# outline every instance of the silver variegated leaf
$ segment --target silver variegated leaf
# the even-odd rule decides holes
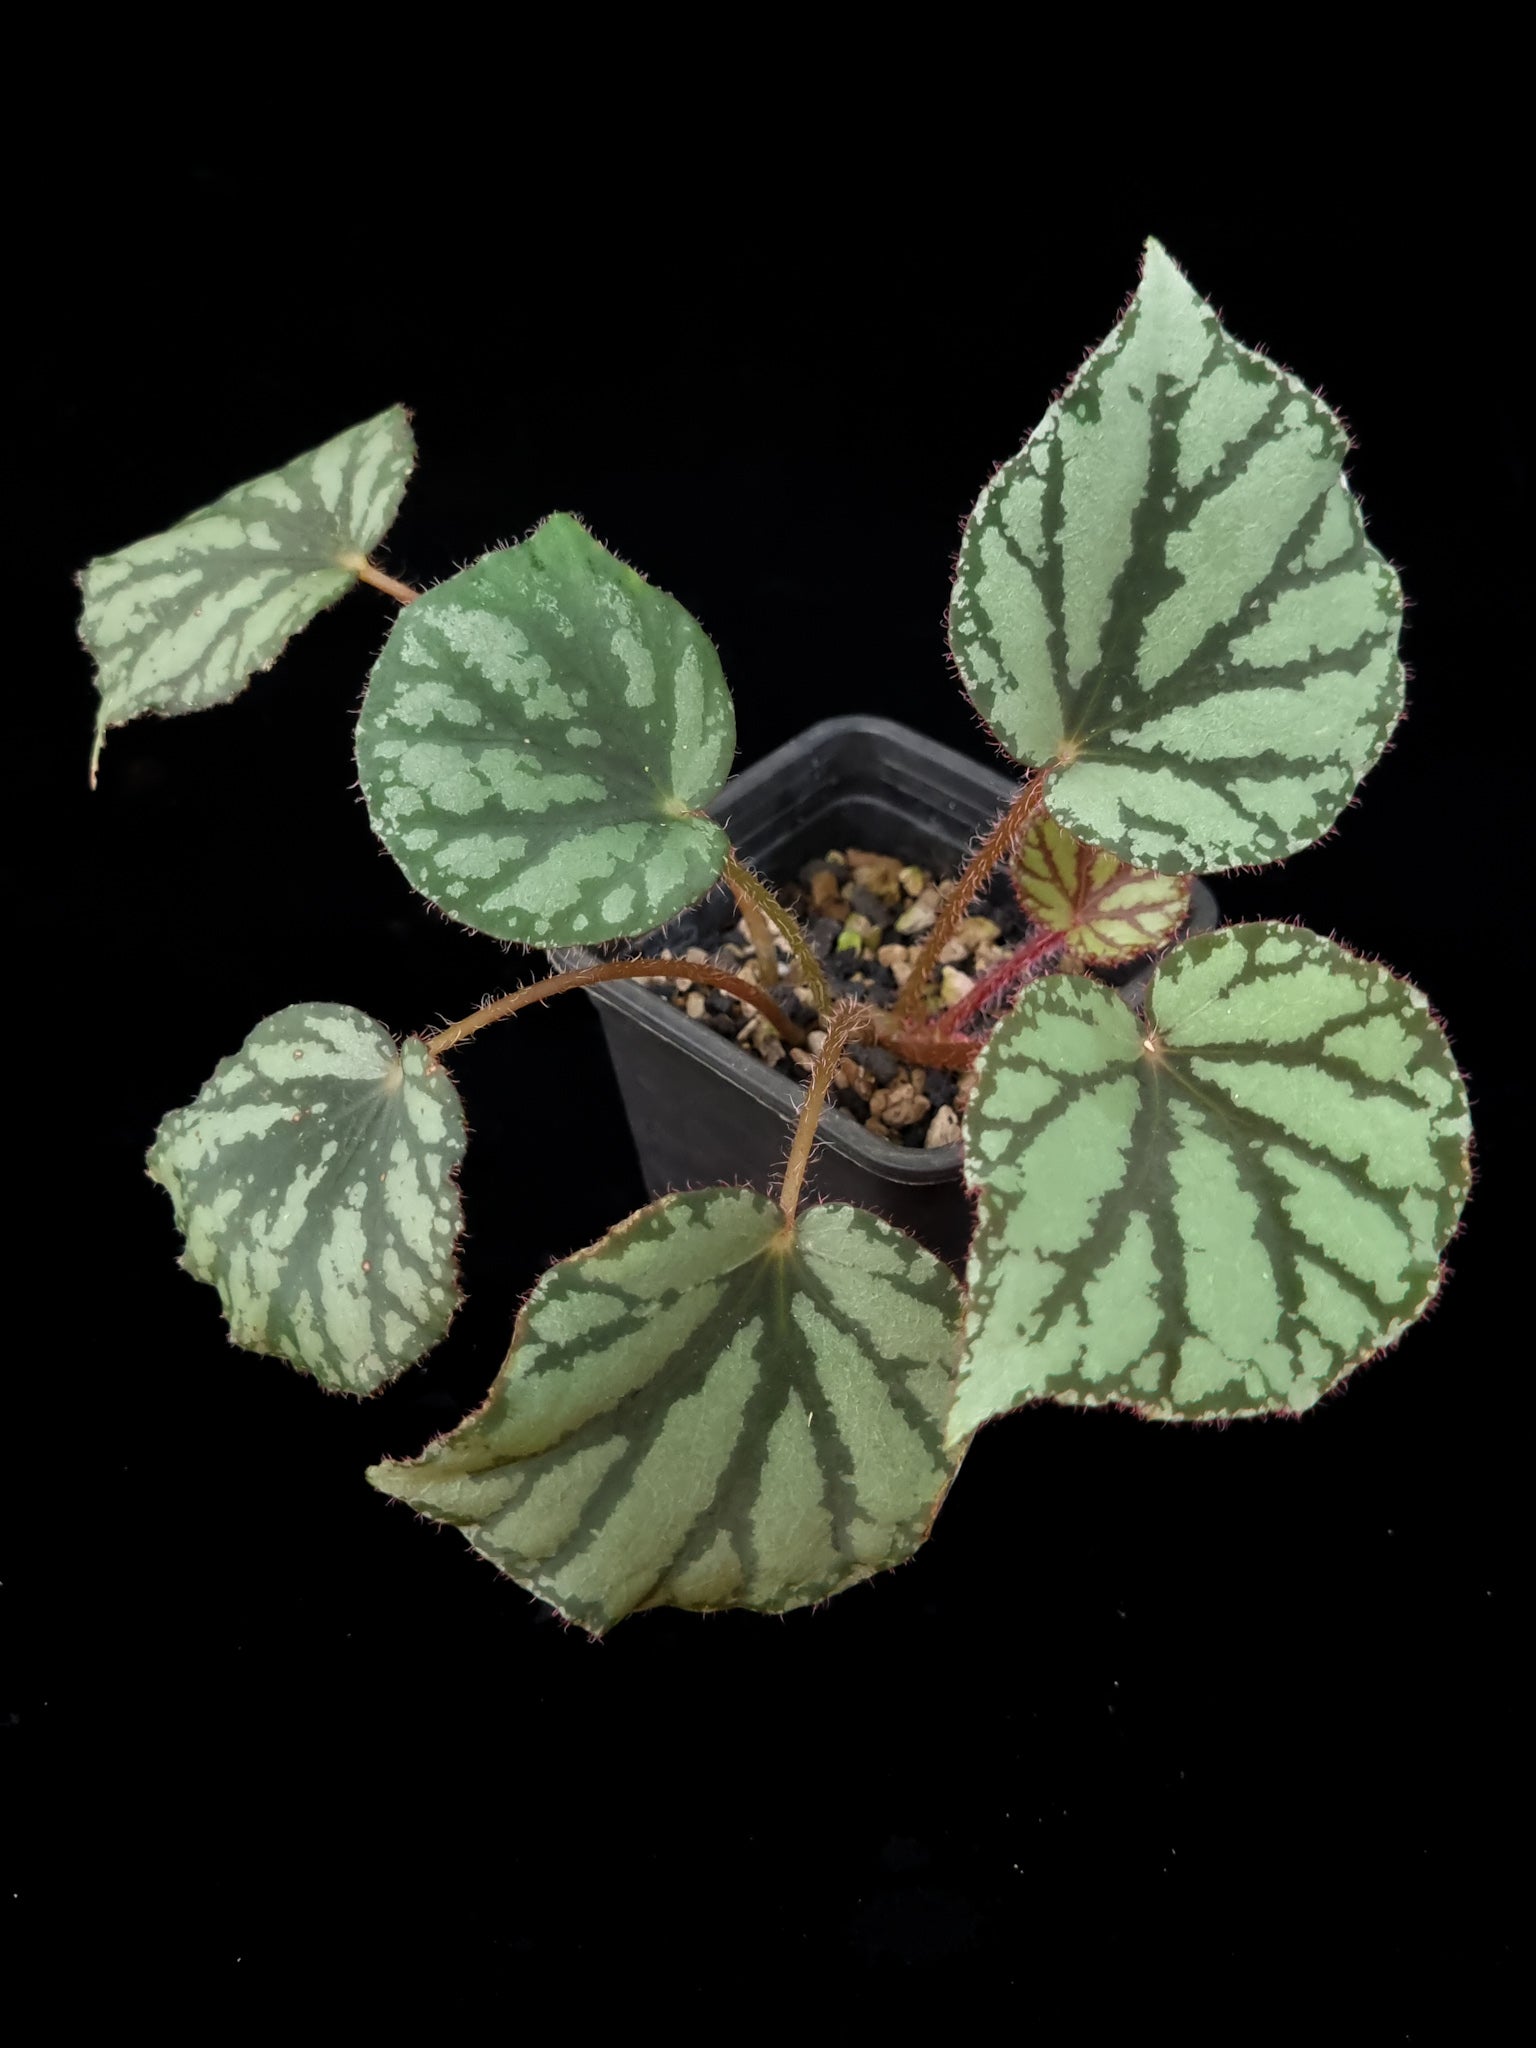
[[[398,1047],[383,1026],[348,1006],[299,1003],[259,1023],[238,1052],[222,1061],[193,1104],[164,1118],[148,1156],[149,1174],[168,1189],[185,1243],[181,1264],[220,1293],[233,1343],[286,1358],[332,1389],[367,1394],[422,1357],[445,1333],[457,1301],[455,1250],[461,1211],[454,1175],[464,1153],[465,1127],[456,1089],[420,1040]]]
[[[960,551],[951,612],[951,647],[973,700],[1010,752],[1029,766],[1058,765],[1050,787],[1051,812],[1076,835],[1145,868],[1181,873],[1275,860],[1324,833],[1382,750],[1403,703],[1397,646],[1402,600],[1396,572],[1367,542],[1359,508],[1342,476],[1346,429],[1298,379],[1232,340],[1157,242],[1148,242],[1141,284],[1125,317],[1086,363],[1019,454],[999,468],[972,512]]]
[[[1086,979],[1056,975],[1030,988],[984,1049],[966,1121],[966,1176],[979,1201],[964,1358],[950,1434],[957,1443],[992,1416],[1040,1396],[1081,1404],[1121,1403],[1163,1420],[1306,1410],[1356,1364],[1395,1340],[1433,1298],[1469,1183],[1469,1117],[1464,1087],[1443,1033],[1418,990],[1325,938],[1281,924],[1227,928],[1174,948],[1154,975],[1143,1021],[1111,992]]]
[[[149,712],[173,715],[233,699],[256,672],[271,665],[292,634],[354,585],[357,566],[381,540],[398,510],[415,456],[408,413],[396,405],[271,473],[244,484],[166,531],[91,562],[79,577],[83,600],[80,636],[97,663],[100,696],[92,779],[107,730]]]
[[[520,1315],[511,1350],[484,1409],[412,1461],[373,1467],[372,1484],[463,1532],[474,1547],[527,1588],[596,1635],[641,1607],[788,1609],[819,1601],[908,1556],[925,1538],[953,1470],[943,1445],[958,1328],[958,1289],[947,1269],[915,1242],[859,1208],[831,1205],[803,1211],[789,1240],[778,1208],[748,1189],[670,1195],[545,1275]]]
[[[659,925],[704,894],[721,873],[729,843],[712,820],[692,814],[721,790],[736,744],[733,709],[716,652],[695,619],[605,549],[571,517],[556,514],[520,546],[499,550],[426,594],[401,614],[373,673],[357,732],[361,779],[375,829],[416,888],[451,916],[499,937],[542,947],[636,934]]]

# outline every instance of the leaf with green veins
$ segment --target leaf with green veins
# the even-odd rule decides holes
[[[455,1174],[466,1146],[464,1122],[455,1086],[419,1040],[397,1047],[385,1028],[352,1007],[320,1003],[294,1005],[259,1023],[238,1052],[222,1061],[193,1104],[164,1118],[148,1157],[149,1174],[168,1189],[185,1243],[181,1264],[218,1290],[234,1344],[286,1358],[331,1389],[368,1394],[423,1356],[444,1335],[458,1299],[455,1247],[461,1216]]]
[[[717,824],[693,813],[719,793],[736,745],[733,709],[715,648],[684,608],[608,552],[571,517],[555,514],[521,545],[492,552],[403,611],[374,670],[358,727],[357,763],[374,828],[415,887],[451,916],[500,938],[538,946],[593,942],[652,930],[706,893],[722,871],[730,846]]]
[[[354,585],[356,561],[377,546],[396,516],[415,456],[407,411],[396,405],[271,473],[246,483],[162,533],[92,561],[78,577],[83,596],[80,636],[97,663],[100,700],[91,779],[108,729],[146,713],[181,714],[231,699],[276,659],[290,636]]]
[[[942,1448],[957,1337],[959,1290],[946,1268],[918,1244],[863,1209],[831,1204],[802,1211],[789,1244],[778,1208],[746,1188],[669,1195],[546,1274],[522,1309],[510,1351],[484,1408],[413,1461],[372,1467],[373,1485],[462,1530],[474,1548],[564,1615],[597,1635],[637,1607],[746,1608],[777,1612],[819,1601],[910,1555],[926,1537],[956,1462]]]
[[[984,1048],[966,1120],[966,1176],[979,1201],[967,1335],[950,1438],[959,1443],[989,1418],[1040,1396],[1077,1404],[1123,1403],[1160,1420],[1305,1410],[1357,1364],[1396,1339],[1432,1300],[1469,1185],[1469,1120],[1464,1083],[1422,994],[1389,972],[1310,932],[1268,923],[1229,928],[1176,946],[1154,974],[1144,1023],[1110,991],[1084,978],[1053,976],[1032,986]]]
[[[972,700],[1017,760],[1035,766],[1061,763],[1051,782],[1051,809],[1069,830],[1141,866],[1179,874],[1275,860],[1324,834],[1382,750],[1402,707],[1403,674],[1397,653],[1402,597],[1395,571],[1367,542],[1360,511],[1341,474],[1348,436],[1338,419],[1294,377],[1232,340],[1155,240],[1129,311],[1053,405],[1020,454],[998,469],[970,517],[960,551],[951,610],[951,646]]]
[[[1032,824],[1014,860],[1014,876],[1022,906],[1032,923],[1059,934],[1078,960],[1101,966],[1125,963],[1167,944],[1189,915],[1190,878],[1134,868],[1103,849],[1086,846],[1043,812]]]

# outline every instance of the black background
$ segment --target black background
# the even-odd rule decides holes
[[[1064,1980],[1081,1999],[1185,1969],[1182,2009],[1253,2015],[1243,1984],[1329,1992],[1324,2038],[1436,2039],[1449,2000],[1476,2038],[1512,1962],[1513,1905],[1503,1867],[1514,1715],[1511,1550],[1521,1417],[1504,1276],[1521,1195],[1506,1048],[1509,862],[1487,790],[1511,748],[1513,519],[1525,421],[1477,363],[1511,275],[1489,265],[1497,223],[1469,183],[1412,206],[1331,203],[1324,231],[1282,212],[1138,198],[990,224],[943,191],[925,209],[866,167],[814,201],[768,187],[737,198],[726,235],[705,161],[633,192],[551,163],[457,230],[388,202],[310,236],[211,147],[176,162],[174,215],[148,240],[97,239],[32,316],[16,421],[30,499],[12,570],[38,639],[9,696],[22,737],[14,938],[28,959],[10,1065],[25,1190],[42,1174],[43,1229],[14,1246],[12,1282],[46,1311],[12,1357],[9,1748],[22,1766],[12,1911],[158,1980],[290,1985],[321,1970],[375,1991],[429,1977],[583,1986],[636,1959],[670,1998],[761,1971],[861,1988],[1007,1992],[1016,2014]],[[1345,412],[1373,538],[1406,575],[1412,714],[1333,838],[1283,866],[1221,883],[1227,915],[1294,915],[1413,976],[1448,1020],[1477,1103],[1480,1183],[1432,1318],[1304,1421],[1196,1431],[1042,1407],[986,1430],[918,1560],[812,1614],[637,1617],[597,1646],[362,1480],[369,1461],[413,1452],[482,1398],[521,1297],[548,1261],[592,1240],[642,1197],[593,1017],[579,997],[490,1034],[453,1062],[470,1113],[464,1308],[443,1350],[371,1402],[355,1404],[225,1344],[215,1296],[179,1272],[168,1202],[140,1171],[150,1133],[264,1014],[304,997],[351,1002],[406,1032],[535,970],[426,910],[371,838],[350,762],[351,719],[393,607],[364,590],[315,623],[233,707],[116,732],[89,797],[90,664],[73,640],[72,570],[400,398],[414,408],[421,466],[383,555],[397,575],[426,583],[564,507],[696,613],[722,649],[745,763],[832,711],[881,711],[983,759],[991,749],[947,670],[942,618],[960,519],[1124,301],[1145,231],[1157,232],[1242,339],[1270,349]]]

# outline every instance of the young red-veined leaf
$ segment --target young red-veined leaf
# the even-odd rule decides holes
[[[1191,879],[1134,868],[1106,850],[1086,846],[1044,813],[1032,824],[1014,860],[1014,878],[1022,906],[1033,925],[1058,934],[1072,954],[1087,965],[1120,965],[1166,945],[1188,916]]]

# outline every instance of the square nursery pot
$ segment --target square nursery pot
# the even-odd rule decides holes
[[[972,843],[1014,797],[1018,783],[906,727],[877,717],[847,716],[820,722],[733,779],[709,809],[728,831],[739,855],[772,883],[790,882],[807,861],[850,843],[946,874],[957,873]],[[689,1187],[743,1183],[769,1194],[781,1174],[803,1096],[802,1086],[666,1002],[649,986],[628,981],[591,987],[628,1117],[643,1178],[651,1196]],[[872,1136],[843,1110],[825,1113],[807,1180],[807,1195],[867,1206],[911,1234],[961,1271],[973,1221],[961,1176],[961,1147],[912,1149]],[[690,910],[643,942],[604,949],[608,957],[696,944],[702,913]],[[1219,919],[1211,892],[1197,880],[1187,932],[1213,929]],[[1150,961],[1105,975],[1134,1001],[1150,979]],[[604,956],[574,947],[550,952],[560,972]]]

